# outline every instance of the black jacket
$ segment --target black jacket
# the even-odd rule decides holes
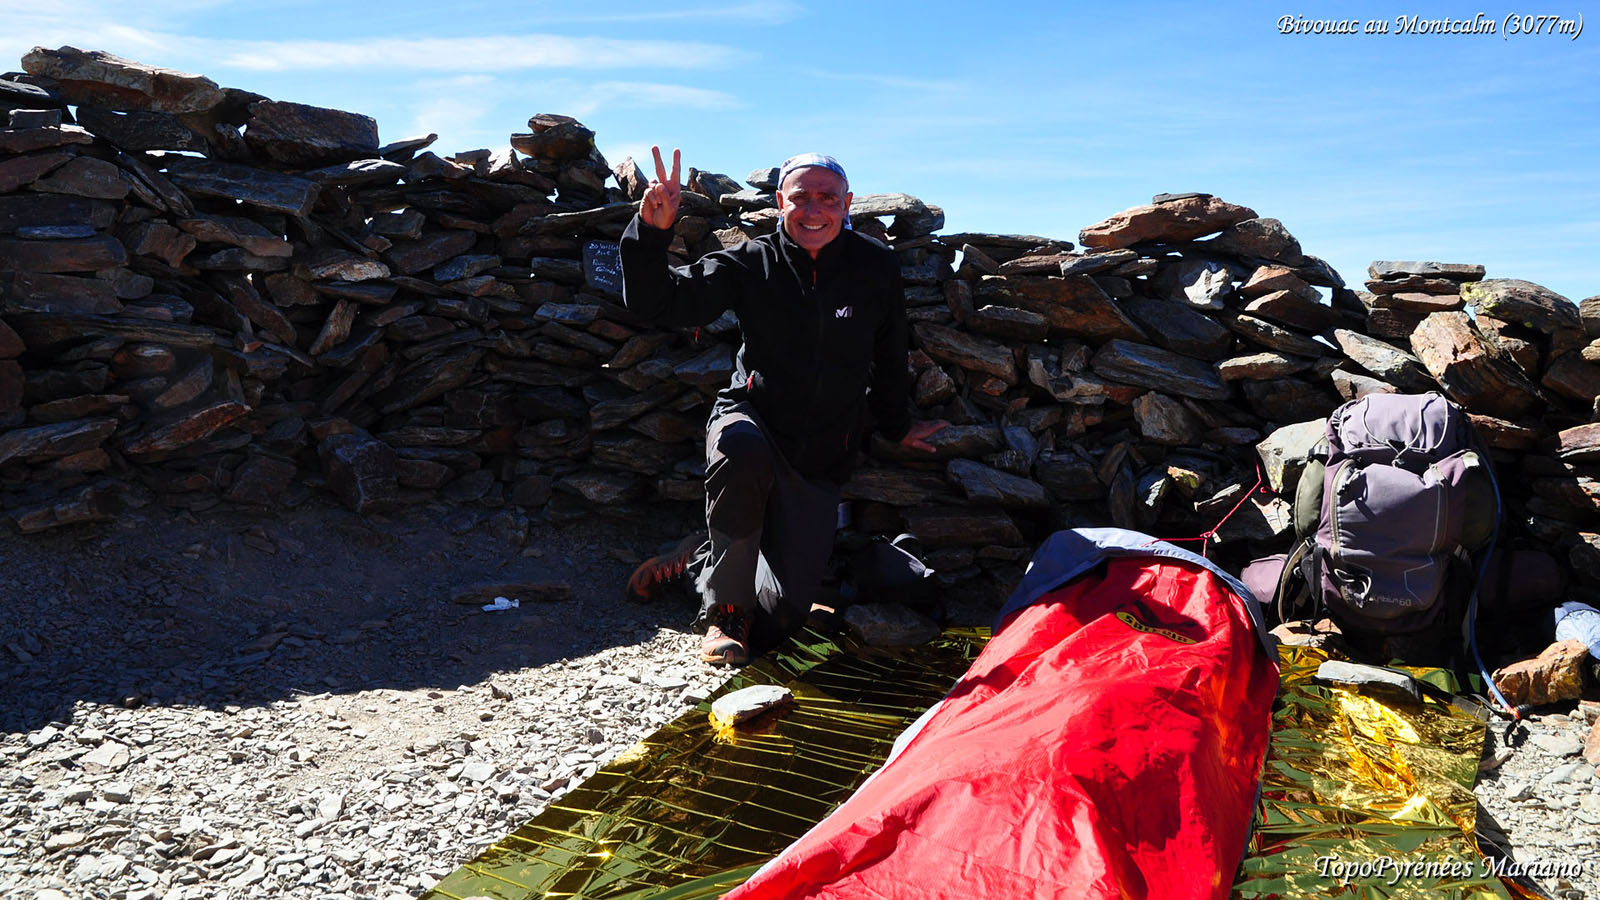
[[[866,430],[869,406],[872,427],[889,440],[900,440],[909,427],[906,318],[899,266],[894,253],[873,239],[845,230],[813,259],[781,230],[705,257],[685,267],[669,267],[665,253],[673,232],[651,227],[635,216],[620,241],[626,307],[657,324],[686,326],[708,324],[730,308],[737,314],[743,338],[730,384],[718,393],[713,418],[742,400],[751,402],[785,457],[803,475],[843,481]]]

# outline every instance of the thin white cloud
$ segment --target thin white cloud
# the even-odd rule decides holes
[[[354,41],[213,41],[217,66],[259,71],[352,69],[393,69],[437,71],[490,72],[553,68],[601,69],[624,68],[705,68],[732,64],[742,60],[745,54],[728,47],[704,43],[561,36],[552,33],[451,38],[376,38]]]
[[[537,14],[537,21],[555,24],[626,22],[631,23],[677,21],[700,21],[710,23],[771,25],[782,24],[798,18],[804,10],[799,4],[785,0],[754,0],[748,2],[690,8],[665,9],[655,8],[619,11],[610,6],[604,11],[579,11],[564,3],[557,7]]]
[[[706,110],[710,111],[734,109],[744,105],[738,98],[726,92],[668,83],[623,81],[611,80],[589,84],[574,82],[568,85],[566,91],[556,91],[568,98],[564,106],[570,114],[581,117],[602,109],[659,108]]]

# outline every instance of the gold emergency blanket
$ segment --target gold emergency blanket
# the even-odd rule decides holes
[[[860,647],[843,638],[829,640],[809,631],[735,674],[717,695],[756,684],[780,684],[793,691],[793,707],[737,727],[730,742],[711,725],[709,700],[658,730],[423,895],[423,900],[487,897],[497,900],[580,900],[715,897],[744,881],[758,867],[832,811],[884,761],[896,737],[927,708],[944,696],[981,650],[989,630],[955,628],[928,645],[891,651]]]
[[[719,736],[709,717],[710,699],[657,731],[422,896],[421,900],[603,900],[712,900],[738,884],[841,803],[885,759],[894,740],[922,711],[942,697],[982,649],[988,630],[959,628],[926,646],[887,652],[807,633],[733,676],[717,695],[755,684],[782,684],[793,692],[796,703],[786,711],[738,728],[731,743]],[[1298,648],[1281,648],[1282,680],[1251,844],[1233,887],[1234,898],[1463,898],[1467,900],[1537,896],[1497,877],[1475,847],[1473,793],[1485,725],[1471,712],[1429,695],[1422,704],[1392,701],[1311,680],[1326,653]],[[1436,670],[1411,670],[1418,677],[1440,685],[1450,676]]]
[[[1312,681],[1326,652],[1286,646],[1280,649],[1281,688],[1272,719],[1272,733],[1251,844],[1234,886],[1234,897],[1469,898],[1473,900],[1535,896],[1498,877],[1493,860],[1486,861],[1473,839],[1477,806],[1473,791],[1485,728],[1475,711],[1425,692],[1422,704]],[[1454,678],[1438,669],[1407,669],[1417,679],[1448,689]]]

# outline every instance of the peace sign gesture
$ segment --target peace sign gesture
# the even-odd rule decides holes
[[[680,152],[676,147],[673,151],[672,169],[669,176],[664,164],[659,146],[652,146],[657,177],[649,185],[642,199],[639,215],[645,224],[664,230],[672,228],[679,208],[681,194],[680,179]]]

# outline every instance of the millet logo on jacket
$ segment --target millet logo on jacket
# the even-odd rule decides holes
[[[853,306],[845,306],[835,310],[835,318],[851,318],[853,315]]]

